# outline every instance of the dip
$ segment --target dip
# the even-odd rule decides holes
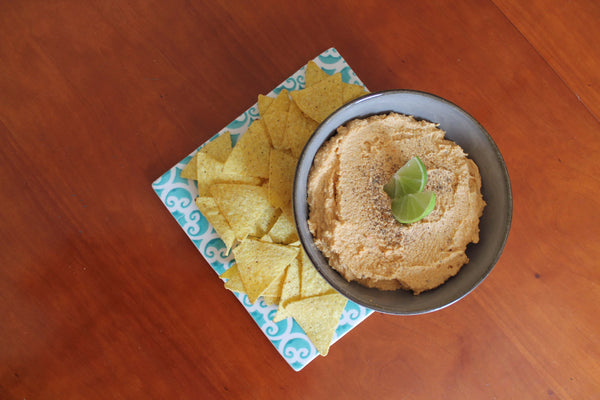
[[[457,144],[444,138],[445,132],[432,123],[395,113],[353,120],[337,129],[337,133],[323,145],[316,155],[308,180],[309,227],[317,246],[328,260],[330,265],[349,281],[356,281],[365,286],[386,290],[409,289],[415,294],[437,287],[456,274],[468,260],[465,251],[468,244],[479,242],[479,221],[485,205],[481,193],[481,180],[477,166]],[[411,224],[400,224],[392,215],[390,198],[382,189],[397,170],[414,156],[418,156],[427,167],[428,179],[425,189],[436,193],[435,209],[426,218]]]

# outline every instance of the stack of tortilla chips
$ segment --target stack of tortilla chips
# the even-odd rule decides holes
[[[258,96],[259,119],[253,121],[233,148],[229,132],[220,135],[199,149],[180,175],[184,178],[196,180],[199,194],[195,204],[223,240],[227,252],[232,251],[236,263],[220,276],[226,280],[225,287],[232,291],[245,293],[252,304],[261,296],[267,304],[278,305],[275,322],[291,317],[300,325],[322,356],[327,354],[342,312],[347,300],[335,291],[318,273],[300,246],[292,213],[292,188],[297,160],[305,144],[315,129],[329,114],[348,101],[367,93],[362,86],[342,82],[340,73],[328,74],[311,61],[306,68],[305,89],[289,92],[283,88],[276,97]]]

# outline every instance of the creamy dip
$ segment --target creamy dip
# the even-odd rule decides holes
[[[317,246],[328,259],[331,266],[349,281],[356,281],[363,285],[384,290],[407,289],[417,294],[438,286],[457,273],[468,260],[465,251],[468,244],[479,242],[479,220],[485,205],[481,193],[481,179],[477,166],[456,143],[444,138],[445,132],[435,124],[396,113],[391,113],[352,121],[338,128],[337,134],[327,141],[317,153],[309,176],[308,193],[309,217],[308,224]],[[401,224],[392,216],[390,199],[383,188],[397,170],[414,156],[418,156],[427,167],[428,179],[425,189],[436,193],[435,209],[426,218],[411,224]]]

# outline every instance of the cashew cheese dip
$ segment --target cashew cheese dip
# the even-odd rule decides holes
[[[337,133],[323,145],[316,155],[308,180],[309,227],[317,246],[328,260],[330,265],[349,281],[356,281],[365,286],[386,290],[409,289],[415,294],[437,287],[456,274],[468,260],[465,251],[468,244],[479,242],[479,221],[485,205],[481,193],[481,179],[477,166],[456,143],[444,138],[445,132],[435,124],[397,113],[391,113],[351,121],[337,129]],[[436,196],[435,208],[426,218],[411,224],[401,224],[392,215],[391,200],[382,188],[397,170],[414,156],[418,156],[427,168],[428,178],[425,190],[433,191]]]

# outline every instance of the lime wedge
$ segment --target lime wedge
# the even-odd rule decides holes
[[[393,199],[408,194],[421,192],[425,187],[427,180],[427,171],[425,166],[419,158],[415,156],[411,159],[395,173],[392,179],[384,186],[384,191]]]
[[[432,212],[435,206],[436,199],[435,192],[427,191],[416,193],[410,193],[400,197],[394,198],[391,203],[392,213],[397,220],[401,223],[408,224],[418,221],[424,218]]]

